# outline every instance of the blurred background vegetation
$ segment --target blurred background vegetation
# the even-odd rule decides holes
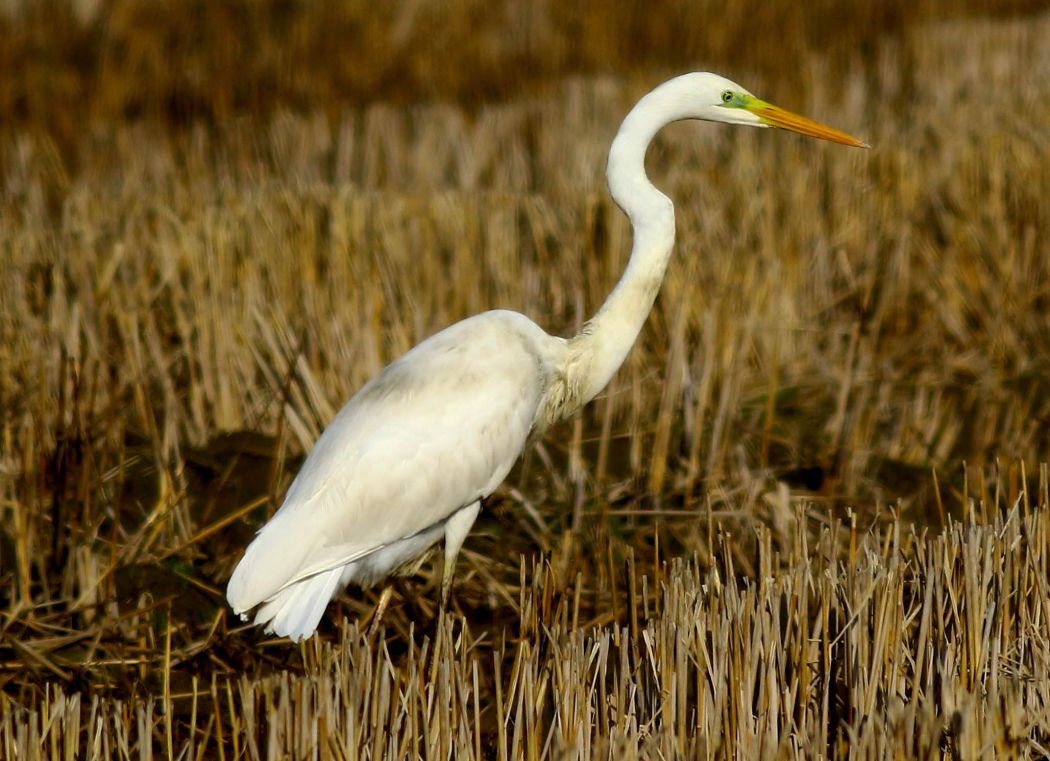
[[[240,115],[264,116],[282,108],[311,114],[379,101],[403,104],[440,101],[470,106],[519,98],[555,86],[562,77],[595,75],[646,76],[709,68],[764,82],[772,92],[786,91],[804,98],[807,79],[798,75],[800,66],[819,65],[822,80],[840,84],[845,75],[874,66],[888,41],[900,40],[931,22],[972,18],[1021,18],[1046,8],[1040,0],[891,0],[848,4],[827,0],[808,3],[657,0],[616,4],[593,1],[508,3],[467,0],[445,3],[412,0],[396,3],[272,0],[214,3],[203,0],[44,0],[37,2],[6,0],[0,11],[0,119],[6,129],[36,128],[65,139],[91,125],[149,118],[173,127],[218,122]],[[908,79],[913,67],[906,58],[898,62],[901,76]],[[909,97],[922,85],[911,82],[901,95]]]

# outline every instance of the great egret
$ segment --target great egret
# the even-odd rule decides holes
[[[594,398],[619,368],[645,321],[662,282],[675,239],[674,204],[648,181],[644,164],[647,146],[662,127],[678,120],[698,120],[783,129],[852,146],[867,147],[856,138],[764,102],[730,80],[711,73],[690,73],[671,79],[644,96],[626,117],[611,146],[606,172],[612,197],[633,223],[633,245],[626,272],[595,316],[571,339],[550,336],[523,314],[499,309],[468,318],[429,337],[380,372],[354,395],[320,436],[290,488],[280,509],[257,535],[232,575],[227,592],[229,604],[243,618],[257,606],[254,623],[298,641],[313,634],[330,599],[350,582],[367,587],[411,565],[427,550],[444,537],[443,602],[447,599],[456,558],[485,498],[503,481],[528,441]]]

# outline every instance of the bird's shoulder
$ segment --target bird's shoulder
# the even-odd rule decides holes
[[[403,414],[440,414],[445,405],[469,404],[487,396],[494,409],[523,403],[546,382],[564,341],[549,336],[525,316],[511,311],[493,310],[462,320],[429,337],[389,364],[358,391],[339,413],[339,418],[379,415],[386,419]]]

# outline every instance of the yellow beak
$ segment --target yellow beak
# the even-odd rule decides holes
[[[752,96],[745,101],[741,106],[759,117],[765,125],[792,131],[804,135],[855,147],[870,148],[870,145],[849,134],[780,108]]]

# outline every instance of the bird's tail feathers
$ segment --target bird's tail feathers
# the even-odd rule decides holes
[[[247,548],[244,555],[233,572],[227,587],[227,600],[236,613],[242,616],[256,606],[275,597],[278,592],[290,584],[301,570],[305,560],[312,547],[311,542],[290,540],[279,515],[263,528]]]
[[[298,641],[313,634],[329,602],[339,589],[344,568],[336,568],[290,584],[261,605],[255,614],[254,625],[266,625],[266,631]]]

